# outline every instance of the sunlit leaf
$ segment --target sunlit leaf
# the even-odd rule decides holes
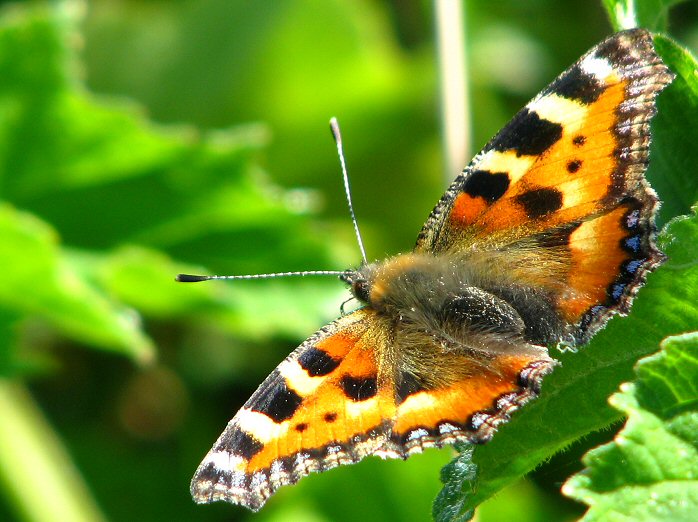
[[[602,0],[610,20],[615,30],[630,29],[636,27],[643,27],[655,31],[663,31],[667,29],[668,10],[672,6],[685,0]]]
[[[60,249],[55,232],[46,224],[31,216],[3,204],[0,209],[0,258],[4,262],[3,283],[0,287],[0,304],[5,308],[28,314],[41,316],[69,335],[93,346],[116,351],[126,354],[142,362],[148,362],[155,356],[151,342],[141,331],[136,311],[114,303],[81,278],[68,261],[67,256]]]
[[[637,379],[631,384],[624,385],[620,392],[610,397],[610,404],[628,417],[625,426],[618,434],[613,442],[590,451],[583,459],[586,469],[568,480],[562,489],[564,493],[588,505],[589,509],[582,520],[586,522],[623,520],[654,521],[693,521],[698,510],[698,442],[695,435],[698,431],[698,333],[667,338],[662,344],[662,351],[639,362],[636,369]]]

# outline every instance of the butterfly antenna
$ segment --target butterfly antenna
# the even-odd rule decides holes
[[[324,270],[314,270],[312,271],[284,272],[261,274],[233,275],[204,275],[178,274],[175,279],[178,282],[198,282],[210,280],[237,280],[268,279],[281,277],[298,276],[341,276],[346,271]],[[341,166],[343,177],[346,197],[351,217],[358,243],[364,263],[368,262],[367,261],[365,250],[353,207],[348,177],[342,143],[341,134],[337,120],[333,117],[330,121],[331,130],[336,144]]]
[[[332,117],[330,121],[330,126],[336,145],[341,166],[344,183],[345,192],[351,218],[354,228],[358,244],[364,263],[367,263],[367,258],[362,239],[354,211],[351,197],[351,193],[343,148],[341,135],[338,123],[336,118]]]
[[[209,280],[233,280],[266,279],[282,277],[297,276],[315,276],[320,275],[324,276],[328,275],[335,276],[341,276],[345,271],[321,270],[315,270],[313,271],[281,272],[277,273],[237,275],[202,275],[178,274],[175,279],[178,282],[197,282]]]

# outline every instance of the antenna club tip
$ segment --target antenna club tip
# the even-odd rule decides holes
[[[180,282],[197,282],[209,280],[211,276],[205,276],[185,274],[179,274],[175,277],[175,281]]]
[[[334,117],[333,116],[330,120],[330,129],[332,134],[335,141],[338,145],[339,146],[341,142],[341,133],[339,127],[338,120]]]

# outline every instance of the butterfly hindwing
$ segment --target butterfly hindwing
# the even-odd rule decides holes
[[[392,433],[392,441],[404,456],[420,452],[425,448],[464,441],[478,443],[489,441],[498,426],[509,419],[510,414],[538,394],[542,378],[554,368],[554,362],[543,352],[536,354],[513,353],[494,357],[471,373],[452,383],[429,389],[421,389],[417,387],[400,397]]]

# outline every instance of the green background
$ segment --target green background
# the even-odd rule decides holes
[[[343,194],[335,148],[326,126],[331,115],[341,122],[355,206],[370,259],[410,249],[423,222],[444,189],[433,12],[431,2],[370,1],[99,0],[88,2],[3,2],[0,19],[0,263],[4,277],[0,284],[0,422],[18,424],[0,444],[13,449],[0,462],[0,520],[50,520],[61,490],[49,488],[51,464],[64,473],[53,480],[84,503],[74,509],[86,520],[243,520],[253,517],[247,510],[227,505],[194,506],[188,491],[190,475],[231,416],[281,359],[319,326],[336,316],[347,292],[334,278],[175,285],[177,272],[240,274],[290,270],[343,269],[360,261]],[[466,26],[473,133],[471,151],[476,151],[528,100],[591,46],[613,31],[601,5],[590,1],[478,1],[467,2]],[[308,478],[277,493],[255,520],[427,520],[440,487],[439,469],[455,455],[449,448],[399,462],[372,460]],[[580,454],[614,436],[609,430],[575,443],[527,478],[485,503],[478,513],[481,521],[510,520],[525,512],[527,520],[561,520],[577,518],[585,509],[558,494],[562,482],[581,467]],[[698,5],[690,1],[671,10],[669,33],[690,49],[698,49]],[[23,493],[33,497],[38,513],[23,508]]]

